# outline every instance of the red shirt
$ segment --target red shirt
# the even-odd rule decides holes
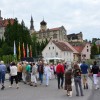
[[[58,64],[56,68],[56,73],[64,73],[64,66],[60,64]]]

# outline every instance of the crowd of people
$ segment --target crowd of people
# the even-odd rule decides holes
[[[99,89],[98,81],[98,77],[97,76],[100,71],[99,66],[98,66],[96,61],[95,60],[91,68],[84,62],[86,61],[84,61],[80,64],[79,65],[76,61],[71,67],[68,67],[68,66],[65,62],[63,63],[59,61],[57,64],[48,63],[44,63],[41,61],[37,62],[39,63],[31,62],[31,63],[26,61],[15,63],[16,62],[12,62],[8,65],[10,66],[6,66],[3,61],[0,61],[0,78],[1,90],[4,90],[5,86],[4,84],[5,80],[5,74],[8,73],[9,73],[9,78],[10,84],[9,88],[12,88],[12,86],[15,79],[16,87],[18,90],[19,86],[18,82],[24,82],[22,83],[27,84],[31,86],[37,87],[38,86],[38,82],[39,80],[41,86],[44,82],[46,87],[49,85],[49,80],[54,79],[56,78],[58,83],[58,89],[62,89],[67,90],[67,96],[72,96],[72,92],[73,88],[72,83],[72,79],[74,79],[75,88],[76,92],[76,96],[80,96],[78,95],[84,96],[84,92],[83,89],[88,89],[89,87],[88,80],[88,76],[91,75],[93,76],[94,87],[95,89]],[[45,82],[44,79],[44,75],[45,77]]]

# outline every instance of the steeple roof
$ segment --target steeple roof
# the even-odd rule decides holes
[[[47,24],[44,20],[44,18],[42,22],[39,23],[42,25],[46,25]]]

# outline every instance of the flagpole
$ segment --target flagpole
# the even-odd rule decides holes
[[[18,49],[19,53],[19,57],[18,57],[20,61],[21,55],[20,47],[20,43],[19,41],[19,45]]]
[[[16,59],[16,48],[15,39],[14,42],[14,62]]]
[[[26,56],[25,51],[24,42],[23,44],[23,56],[25,59],[25,54]]]
[[[30,57],[32,57],[32,48],[30,44]]]
[[[27,57],[29,57],[29,52],[28,43],[27,46]]]

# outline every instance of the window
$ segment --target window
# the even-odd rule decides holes
[[[45,37],[45,33],[43,33],[43,37]]]
[[[58,54],[58,52],[56,52],[56,57]]]
[[[49,49],[50,51],[50,46]]]
[[[57,38],[57,34],[54,34],[53,37],[54,39]]]
[[[87,52],[89,52],[89,49],[87,49]]]
[[[54,50],[54,47],[53,48]]]
[[[88,49],[88,46],[87,47]]]

